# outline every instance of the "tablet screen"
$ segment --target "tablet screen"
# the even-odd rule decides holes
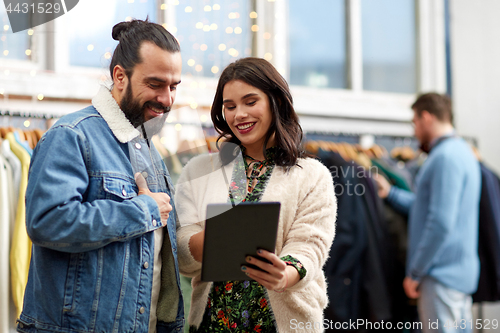
[[[280,202],[263,202],[249,203],[243,202],[233,207],[231,204],[208,204],[207,209],[207,218],[205,228],[205,235],[202,265],[201,281],[226,281],[249,280],[245,273],[241,271],[241,265],[248,265],[245,260],[247,255],[256,256],[257,249],[264,249],[271,252],[275,252],[276,238],[279,220]]]

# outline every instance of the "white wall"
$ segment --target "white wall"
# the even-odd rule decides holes
[[[500,22],[498,18],[500,14],[500,1],[496,0],[450,0],[451,30],[452,82],[452,90],[457,129],[460,134],[478,138],[479,149],[485,163],[500,175]],[[500,303],[484,303],[482,314],[483,319],[500,320]],[[475,318],[478,318],[478,305],[475,304]],[[500,332],[500,329],[491,329],[487,332]]]
[[[496,0],[450,0],[451,26],[452,85],[452,90],[457,129],[461,135],[465,135],[478,138],[480,152],[486,164],[500,175],[500,19],[500,1]]]

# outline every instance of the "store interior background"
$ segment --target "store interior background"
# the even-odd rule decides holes
[[[486,165],[500,175],[500,61],[500,2],[495,0],[154,0],[81,0],[75,8],[55,20],[28,30],[12,33],[4,6],[0,4],[0,127],[37,128],[45,130],[59,117],[87,106],[102,84],[110,85],[109,62],[116,43],[111,37],[112,25],[133,18],[146,18],[164,25],[180,42],[183,61],[182,83],[178,88],[176,102],[159,141],[172,153],[198,145],[208,135],[214,135],[209,113],[218,77],[225,66],[238,58],[249,56],[263,57],[274,64],[291,85],[295,106],[307,137],[317,139],[346,140],[368,147],[376,142],[391,147],[408,145],[416,147],[411,120],[413,114],[410,107],[418,93],[434,91],[449,94],[454,102],[455,124],[458,133],[476,145]],[[490,304],[475,305],[476,317],[500,319],[500,305]]]

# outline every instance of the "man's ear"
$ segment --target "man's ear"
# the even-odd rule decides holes
[[[423,110],[421,113],[421,118],[425,123],[429,123],[438,118],[433,114],[432,114],[426,110]]]
[[[125,70],[122,66],[118,65],[116,65],[113,69],[113,83],[116,88],[121,91],[125,89],[125,85],[128,79]]]

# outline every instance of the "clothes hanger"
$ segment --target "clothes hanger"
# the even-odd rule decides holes
[[[317,155],[319,149],[319,145],[316,141],[310,140],[305,143],[304,148],[306,151],[314,155]]]

